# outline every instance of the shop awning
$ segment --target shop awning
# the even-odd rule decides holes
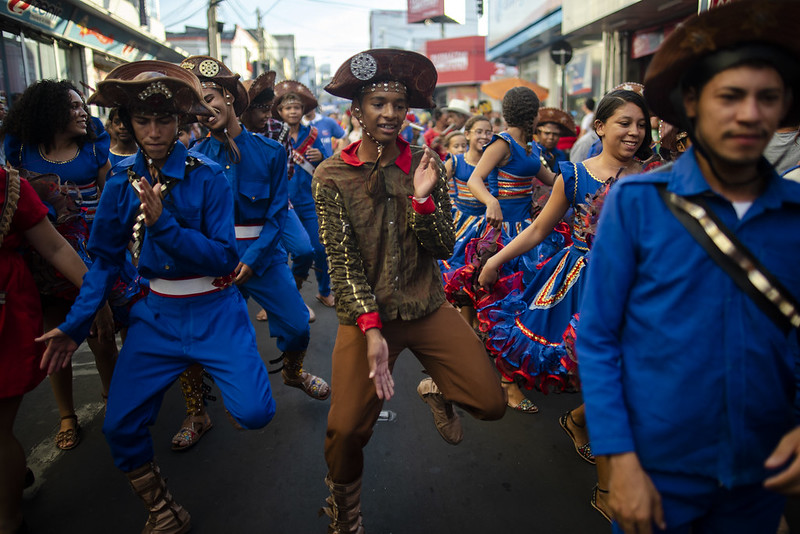
[[[501,100],[507,91],[515,87],[527,87],[533,90],[536,94],[540,101],[544,101],[549,95],[549,90],[541,86],[534,82],[529,81],[516,77],[512,77],[483,83],[480,87],[481,91],[490,97],[497,100]]]

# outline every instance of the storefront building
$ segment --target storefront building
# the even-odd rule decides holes
[[[111,12],[97,4],[76,0],[4,0],[0,5],[0,30],[3,34],[0,49],[0,95],[7,98],[8,105],[32,83],[44,78],[69,79],[85,92],[90,93],[98,82],[114,67],[127,62],[145,59],[157,59],[178,62],[186,55],[183,51],[167,44],[162,36],[153,35],[152,28],[160,28],[149,19],[145,1],[119,0],[113,3],[115,11]]]

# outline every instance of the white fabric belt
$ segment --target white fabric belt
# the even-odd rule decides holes
[[[218,291],[224,288],[213,285],[215,278],[207,275],[202,277],[196,277],[172,280],[157,278],[150,279],[150,290],[157,295],[171,297],[188,297],[202,295]]]
[[[235,225],[235,236],[237,240],[255,239],[259,237],[263,224],[259,225]]]

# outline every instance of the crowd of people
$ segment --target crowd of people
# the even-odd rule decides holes
[[[391,49],[365,50],[344,61],[324,90],[351,103],[341,118],[322,115],[315,95],[299,81],[275,81],[274,71],[243,82],[221,60],[191,55],[178,65],[155,60],[129,63],[112,70],[87,99],[70,81],[42,80],[28,87],[1,123],[6,164],[0,177],[0,534],[23,532],[22,490],[34,480],[12,428],[23,396],[49,375],[60,419],[54,445],[64,451],[78,446],[82,435],[72,396],[71,357],[84,340],[94,353],[106,409],[103,430],[115,462],[149,512],[144,532],[185,533],[192,527],[190,513],[172,497],[154,457],[150,432],[166,390],[179,381],[187,414],[172,442],[173,450],[192,448],[213,425],[204,403],[206,373],[214,379],[233,424],[246,430],[265,427],[277,411],[267,373],[280,371],[284,384],[330,404],[325,443],[328,533],[363,533],[361,494],[365,448],[384,403],[395,394],[392,370],[402,350],[409,349],[429,375],[416,386],[443,440],[456,446],[464,437],[456,406],[482,421],[502,418],[507,409],[533,416],[539,408],[524,391],[581,392],[584,401],[557,420],[581,460],[596,466],[597,482],[587,500],[620,533],[776,533],[788,495],[800,493],[800,430],[796,418],[800,278],[791,260],[800,243],[800,196],[798,152],[800,33],[785,30],[800,23],[800,5],[786,0],[742,0],[686,20],[661,46],[643,80],[615,86],[595,102],[587,98],[580,130],[569,111],[542,106],[533,90],[518,86],[504,94],[501,113],[457,99],[435,108],[436,69],[429,59],[415,52]],[[313,269],[318,301],[338,316],[330,382],[305,368],[313,312],[299,293]],[[256,347],[255,328],[264,322],[281,353],[269,372]],[[108,110],[105,124],[89,114],[88,104]],[[251,297],[262,308],[252,323],[245,303]],[[558,148],[562,136],[578,139],[568,151]]]

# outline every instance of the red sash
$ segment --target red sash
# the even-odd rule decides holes
[[[310,174],[313,174],[314,170],[314,166],[305,158],[304,154],[313,144],[316,140],[318,135],[318,130],[312,126],[308,136],[299,147],[293,150],[292,154],[292,158],[295,163],[300,166]]]

